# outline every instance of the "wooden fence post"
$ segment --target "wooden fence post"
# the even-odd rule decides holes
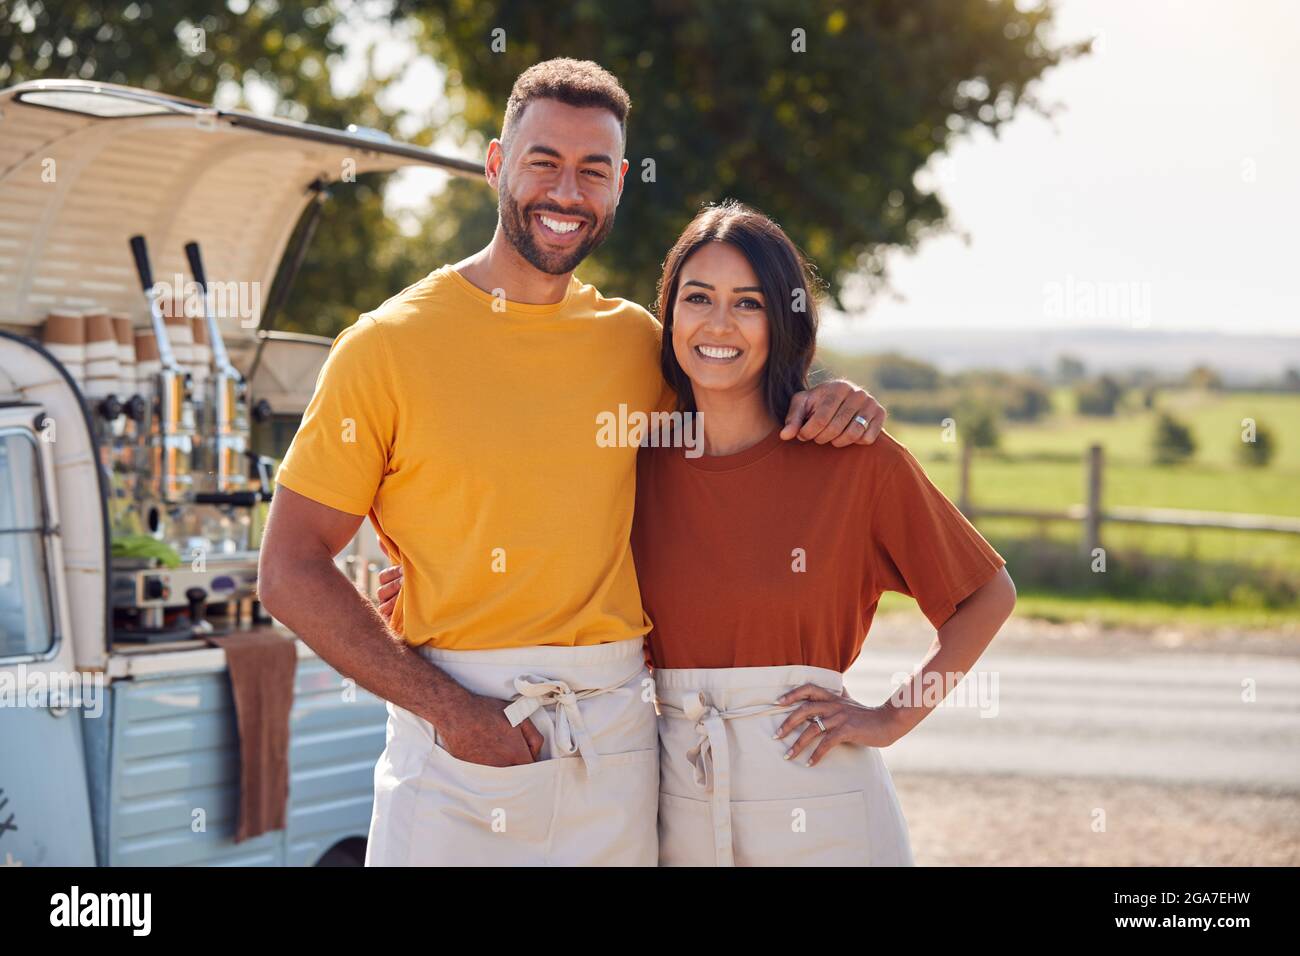
[[[1091,556],[1096,548],[1101,548],[1102,500],[1104,459],[1102,446],[1095,444],[1089,447],[1087,461],[1084,531],[1082,544],[1085,556]]]

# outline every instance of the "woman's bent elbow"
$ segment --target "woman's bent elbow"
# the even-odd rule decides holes
[[[1000,581],[1002,585],[1002,593],[1003,603],[1005,610],[1005,615],[1009,618],[1015,607],[1017,602],[1017,591],[1013,580],[1004,565],[1000,573]]]

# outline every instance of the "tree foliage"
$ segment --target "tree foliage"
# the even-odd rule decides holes
[[[1256,427],[1252,440],[1242,440],[1237,447],[1238,460],[1245,466],[1253,468],[1263,468],[1268,466],[1275,456],[1277,448],[1277,441],[1273,430],[1259,423]]]
[[[1109,417],[1115,415],[1123,395],[1123,389],[1116,379],[1109,375],[1102,375],[1094,380],[1081,382],[1075,387],[1076,410],[1081,415],[1097,417]]]
[[[616,229],[583,274],[608,284],[608,292],[649,303],[668,247],[701,204],[730,196],[752,204],[777,219],[818,265],[832,295],[853,275],[881,276],[883,252],[890,246],[913,246],[926,231],[943,224],[945,209],[939,195],[918,185],[916,173],[960,135],[978,126],[996,129],[1032,98],[1033,84],[1047,69],[1084,48],[1051,44],[1051,5],[1022,10],[1015,0],[881,0],[852,4],[837,0],[758,0],[697,3],[663,0],[640,3],[495,4],[450,0],[398,0],[397,14],[412,14],[429,24],[423,35],[433,55],[449,67],[466,126],[486,137],[497,133],[506,97],[517,74],[532,63],[558,55],[595,60],[617,74],[633,99],[626,150],[631,166]],[[654,180],[642,180],[647,160],[653,161]]]
[[[1195,454],[1196,443],[1190,427],[1167,413],[1162,413],[1156,423],[1152,438],[1153,459],[1159,464],[1174,464],[1188,460]]]

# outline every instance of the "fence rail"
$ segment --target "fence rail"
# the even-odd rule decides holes
[[[1075,521],[1083,524],[1082,549],[1089,554],[1101,545],[1101,528],[1105,522],[1157,526],[1300,534],[1300,518],[1230,512],[1115,506],[1107,508],[1101,504],[1105,464],[1103,448],[1099,445],[1091,445],[1085,458],[1084,503],[1053,509],[1016,508],[973,504],[970,497],[970,474],[973,451],[971,444],[963,443],[960,456],[958,507],[969,518],[1020,518],[1043,521]]]

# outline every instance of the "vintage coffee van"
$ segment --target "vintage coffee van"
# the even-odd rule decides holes
[[[230,111],[136,89],[67,80],[31,82],[0,91],[0,865],[349,865],[361,862],[372,803],[372,768],[384,744],[384,702],[353,687],[293,637],[297,659],[289,714],[288,793],[284,827],[235,842],[242,781],[235,701],[220,635],[280,632],[255,601],[257,557],[273,471],[307,404],[330,341],[269,330],[332,184],[356,174],[420,164],[471,177],[482,167],[361,131],[344,132]],[[343,561],[364,590],[379,554],[366,524]]]

